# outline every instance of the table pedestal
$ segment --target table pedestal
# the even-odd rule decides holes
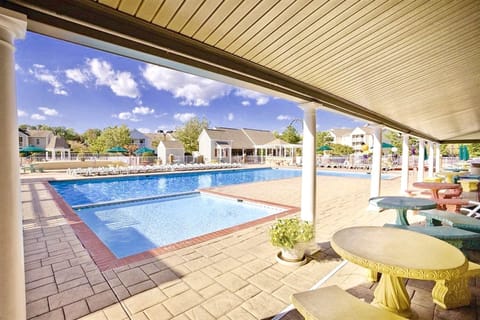
[[[435,285],[432,291],[432,295],[434,303],[445,309],[450,309],[470,305],[471,295],[468,285],[468,279],[465,277],[455,279],[451,280],[437,280]]]
[[[408,318],[412,317],[412,312],[410,308],[410,298],[406,289],[403,278],[393,276],[383,273],[374,293],[374,299],[372,304],[378,307]]]
[[[397,214],[396,223],[398,225],[409,225],[409,223],[407,219],[407,209],[398,208],[397,210]]]

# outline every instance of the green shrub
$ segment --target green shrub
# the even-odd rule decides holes
[[[278,219],[271,227],[269,231],[270,239],[272,245],[291,249],[298,243],[307,242],[313,239],[314,235],[314,230],[313,226],[310,222],[301,220],[296,217],[294,218]]]

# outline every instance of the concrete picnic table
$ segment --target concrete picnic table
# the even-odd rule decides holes
[[[439,194],[440,189],[441,190],[454,189],[460,188],[459,184],[452,183],[432,182],[414,182],[412,185],[417,188],[424,189],[428,189],[431,191],[433,199],[437,200],[441,198]]]
[[[364,267],[373,272],[381,272],[382,276],[374,293],[373,305],[380,307],[405,317],[411,317],[410,300],[403,278],[426,280],[435,280],[436,284],[432,291],[433,301],[443,307],[449,308],[469,304],[471,295],[466,278],[462,276],[468,271],[468,261],[460,250],[441,240],[416,232],[393,228],[367,226],[342,229],[334,234],[331,241],[332,248],[343,258],[353,263]]]
[[[429,199],[400,196],[381,196],[379,197],[374,197],[369,200],[371,204],[373,204],[380,208],[387,209],[396,209],[397,213],[396,224],[403,225],[409,225],[407,218],[407,210],[424,210],[433,209],[437,207],[437,203],[434,201]]]

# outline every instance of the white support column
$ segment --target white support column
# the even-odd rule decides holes
[[[22,320],[26,318],[25,282],[24,269],[23,234],[20,192],[19,155],[16,99],[14,63],[14,48],[13,43],[16,38],[24,38],[27,24],[26,16],[0,7],[0,95],[1,99],[0,106],[1,111],[0,124],[0,143],[4,156],[0,157],[0,201],[2,210],[0,210],[0,251],[1,255],[0,262],[0,314],[2,319],[15,319]]]
[[[434,176],[434,155],[435,155],[434,151],[434,147],[433,142],[429,142],[429,150],[428,155],[429,153],[428,162],[428,177],[430,177],[430,178]]]
[[[425,140],[423,139],[419,139],[418,161],[418,167],[417,178],[417,182],[422,182],[424,179],[424,170],[425,170],[424,166],[425,158],[424,160],[425,150]]]
[[[401,182],[400,193],[402,194],[406,194],[406,190],[408,190],[409,184],[409,147],[408,143],[409,139],[409,135],[404,133],[402,133],[402,161],[401,178]]]
[[[302,220],[311,221],[315,226],[316,210],[316,172],[315,157],[316,135],[316,112],[315,103],[310,102],[298,105],[304,110],[303,129],[303,142],[302,165],[302,179],[301,202],[301,216]]]
[[[382,126],[374,126],[373,144],[372,165],[371,173],[370,192],[370,197],[376,197],[380,195],[381,179],[381,171],[382,149]]]
[[[438,143],[436,143],[436,151],[435,156],[436,160],[435,165],[435,172],[437,173],[441,172],[442,169],[441,156],[440,144]]]

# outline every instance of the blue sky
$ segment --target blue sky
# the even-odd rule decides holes
[[[79,133],[91,128],[103,129],[110,126],[126,124],[131,129],[135,128],[143,132],[154,132],[158,130],[172,130],[182,125],[194,116],[207,118],[211,127],[249,128],[273,130],[281,132],[295,119],[302,118],[303,112],[294,102],[207,79],[202,78],[62,41],[29,32],[24,40],[18,40],[15,45],[18,123],[32,125],[43,124],[72,128]],[[351,128],[364,124],[349,117],[325,111],[318,110],[317,115],[317,130],[321,131],[333,128],[347,127]]]

